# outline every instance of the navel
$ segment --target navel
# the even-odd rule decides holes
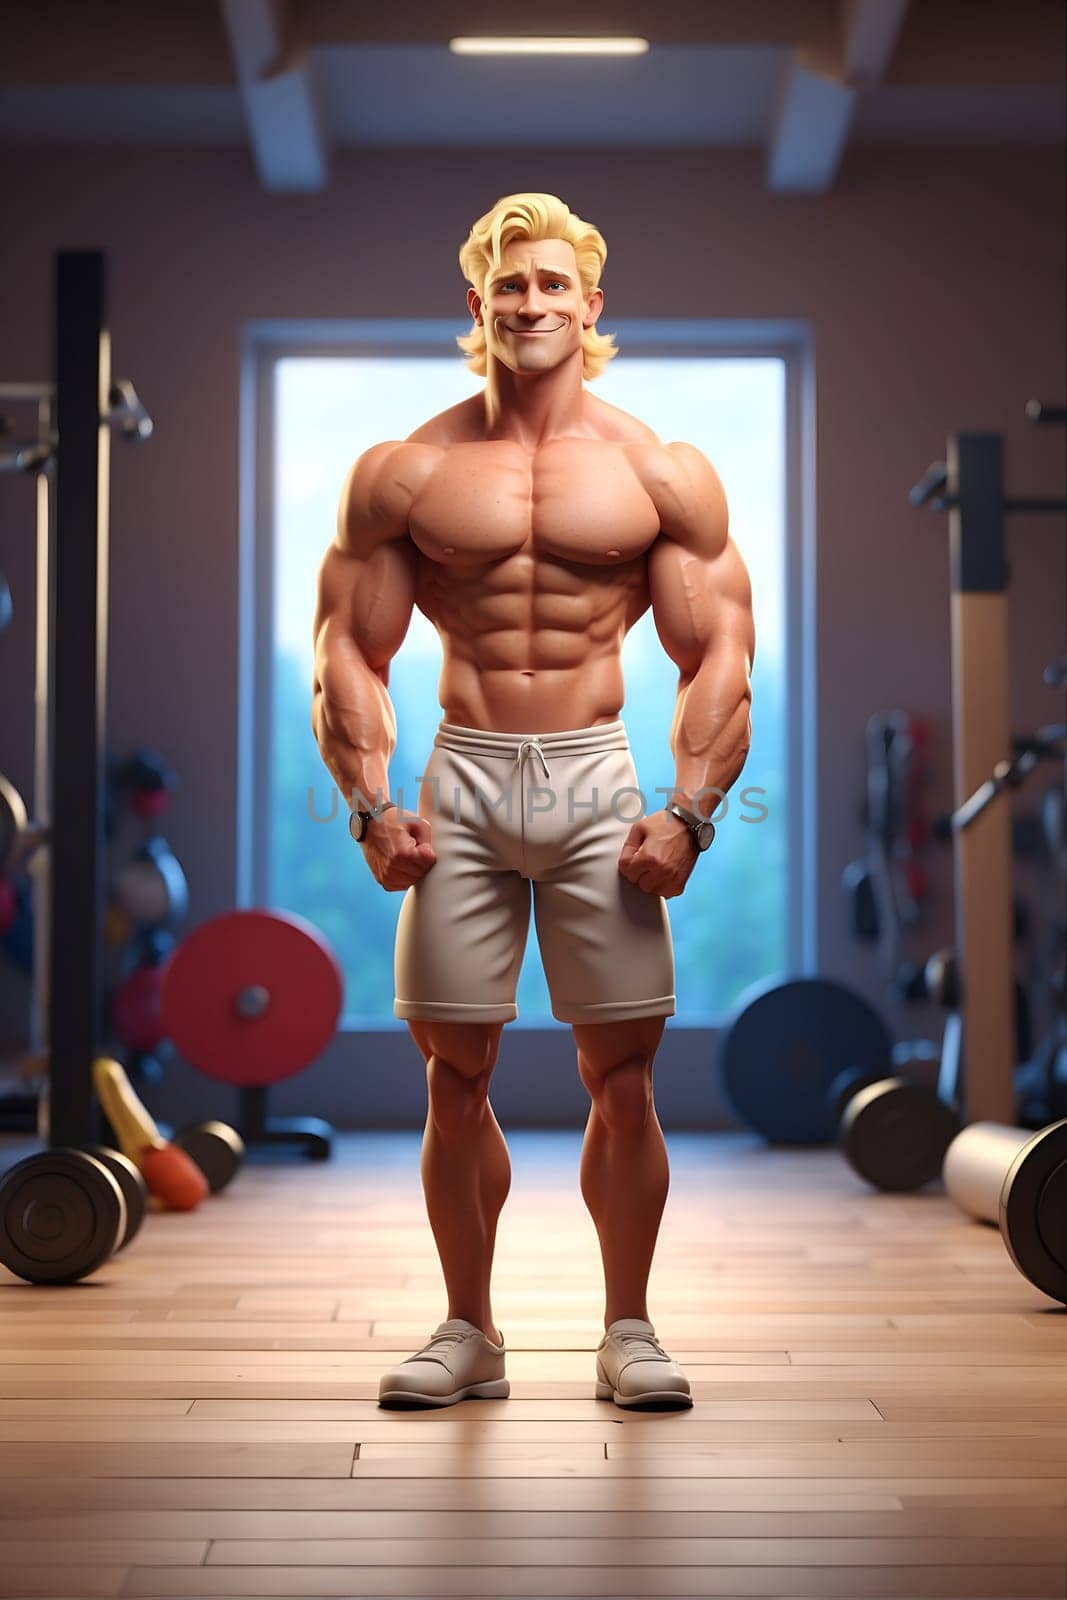
[[[609,549],[606,553],[608,557],[615,558],[619,557],[620,553],[619,549]]]
[[[455,547],[447,546],[443,548],[443,554],[446,556],[452,556],[455,552]]]

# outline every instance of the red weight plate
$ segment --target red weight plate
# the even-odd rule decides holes
[[[250,910],[223,914],[207,922],[181,941],[163,967],[161,1012],[166,1033],[190,1063],[207,1076],[238,1086],[264,1086],[297,1074],[320,1053],[334,1033],[342,1004],[343,974],[331,947],[314,925],[291,913]]]
[[[121,1040],[130,1050],[141,1053],[148,1053],[156,1049],[165,1035],[159,1007],[161,968],[143,965],[133,971],[119,986],[112,997],[112,1022]]]

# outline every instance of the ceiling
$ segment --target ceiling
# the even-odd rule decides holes
[[[1061,0],[725,0],[538,0],[536,32],[636,34],[651,41],[647,55],[623,57],[473,57],[452,55],[447,42],[453,35],[530,31],[527,14],[488,0],[409,0],[394,10],[356,0],[42,0],[8,15],[0,64],[0,142],[17,143],[249,144],[266,189],[304,191],[327,187],[333,150],[389,145],[758,148],[765,152],[768,188],[819,193],[832,187],[848,144],[1045,144],[1065,141],[1065,18]]]

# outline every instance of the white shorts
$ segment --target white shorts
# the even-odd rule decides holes
[[[617,867],[621,846],[642,805],[624,723],[616,722],[538,735],[488,732],[441,721],[420,789],[418,812],[429,820],[436,862],[403,896],[395,942],[395,1015],[411,1020],[508,1021],[517,1017],[516,987],[527,938],[532,894],[536,931],[555,1018],[565,1022],[597,1022],[675,1013],[673,948],[666,902],[625,879]]]

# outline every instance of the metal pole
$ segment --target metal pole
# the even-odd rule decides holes
[[[50,1020],[51,1079],[50,1140],[53,1148],[94,1142],[99,1118],[93,1102],[91,1068],[99,1032],[99,939],[101,922],[104,803],[107,623],[109,429],[103,422],[110,394],[110,344],[107,328],[106,263],[100,252],[60,252],[56,262],[55,376],[57,425],[54,650],[54,723]]]
[[[52,818],[52,668],[54,589],[54,474],[46,464],[36,474],[35,678],[34,795],[33,813],[36,824],[49,828]],[[31,858],[30,869],[34,881],[33,1004],[31,1022],[31,1050],[36,1056],[49,1052],[48,1014],[50,985],[51,847],[48,843]],[[50,440],[55,423],[53,398],[44,395],[38,403],[38,429],[40,438]]]

